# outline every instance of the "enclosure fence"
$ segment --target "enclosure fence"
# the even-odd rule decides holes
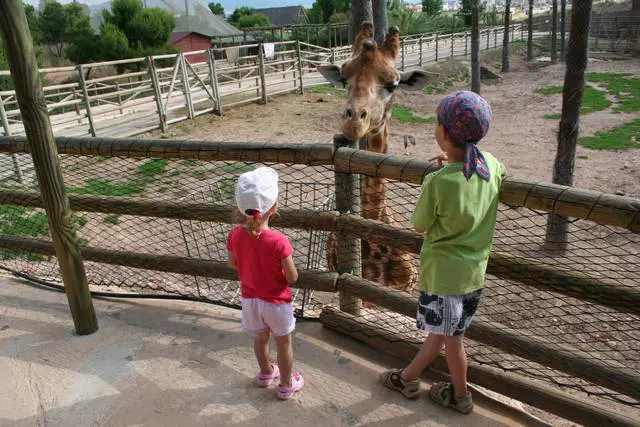
[[[108,295],[184,298],[238,307],[240,294],[236,274],[226,266],[226,236],[238,219],[232,202],[236,176],[263,164],[276,168],[281,180],[280,210],[271,223],[290,237],[301,276],[295,295],[296,316],[321,319],[328,326],[395,353],[410,356],[425,335],[415,329],[416,283],[421,237],[411,229],[410,218],[424,176],[435,170],[435,164],[352,149],[339,144],[227,143],[223,142],[56,137],[56,141],[91,290]],[[640,396],[640,200],[592,191],[508,178],[504,182],[496,232],[481,306],[467,336],[471,381],[481,381],[485,365],[610,400],[607,405],[637,408]],[[19,275],[50,284],[61,283],[35,176],[25,173],[22,185],[0,185],[0,266]],[[565,249],[545,242],[545,226],[549,213],[561,214],[571,225]],[[29,154],[25,136],[0,137],[0,156],[14,155],[22,162]],[[382,208],[389,218],[384,222],[365,219]],[[489,387],[501,387],[501,381],[486,381]]]

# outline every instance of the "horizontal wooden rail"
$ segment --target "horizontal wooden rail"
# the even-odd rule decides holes
[[[594,278],[580,272],[556,267],[529,259],[501,252],[493,252],[490,258],[487,272],[499,278],[525,284],[541,290],[550,291],[611,307],[619,311],[640,315],[640,288],[622,285],[613,280],[605,278]],[[334,232],[344,232],[364,240],[373,241],[417,254],[421,249],[422,237],[419,233],[380,222],[366,219],[353,215],[340,215],[334,211],[296,210],[280,207],[278,215],[271,220],[272,225],[277,227],[299,229],[310,229]],[[234,206],[202,203],[120,198],[69,194],[70,205],[74,211],[97,212],[108,214],[131,215],[225,223],[235,223],[240,221]],[[39,207],[43,206],[39,193],[31,191],[12,190],[0,188],[0,204]]]
[[[332,145],[317,143],[292,143],[218,142],[183,140],[148,139],[87,137],[55,137],[59,154],[87,155],[94,156],[167,158],[178,159],[195,159],[211,161],[229,161],[285,163],[311,165],[325,165],[332,164],[333,150]],[[12,137],[0,137],[0,152],[16,153],[29,152],[26,136],[14,136]]]
[[[190,275],[238,281],[237,272],[229,267],[226,262],[165,255],[148,254],[124,251],[111,250],[93,247],[81,247],[83,260],[114,265],[180,274]],[[0,235],[0,248],[16,251],[21,251],[51,256],[55,256],[52,242],[43,240],[13,236]],[[336,292],[338,273],[332,272],[322,272],[310,270],[301,270],[298,281],[293,287],[328,292]]]
[[[472,383],[523,402],[571,421],[585,425],[638,427],[637,421],[616,410],[607,408],[586,398],[572,395],[532,379],[506,372],[502,370],[470,361],[468,367],[468,380]],[[421,343],[408,340],[400,334],[326,305],[320,315],[321,322],[330,329],[364,342],[381,351],[411,360],[419,350]],[[440,356],[432,363],[431,368],[444,372],[448,371],[445,358]]]
[[[551,343],[540,337],[515,333],[504,325],[483,320],[477,316],[465,334],[468,338],[552,368],[567,373],[640,400],[640,375],[628,369],[622,364],[607,360],[596,359],[597,354],[585,352],[565,344]],[[344,274],[338,278],[338,291],[343,291],[398,313],[415,318],[417,310],[417,299],[413,296],[356,276]]]

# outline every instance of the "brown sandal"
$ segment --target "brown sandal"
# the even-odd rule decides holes
[[[420,394],[420,380],[408,381],[403,380],[401,377],[402,370],[396,369],[383,372],[380,376],[380,382],[387,388],[401,392],[407,399],[413,400],[419,398]]]
[[[474,406],[471,397],[471,393],[468,393],[464,396],[455,396],[453,385],[448,382],[437,382],[432,385],[429,394],[431,399],[442,406],[446,407],[450,407],[464,414],[468,414],[472,412]]]

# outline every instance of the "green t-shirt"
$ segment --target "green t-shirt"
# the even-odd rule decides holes
[[[482,288],[496,222],[500,188],[506,169],[498,160],[489,153],[482,152],[491,174],[490,180],[486,181],[474,173],[468,182],[462,172],[463,162],[449,163],[441,169],[425,177],[412,219],[414,227],[425,232],[420,258],[420,290],[439,295],[462,295]]]

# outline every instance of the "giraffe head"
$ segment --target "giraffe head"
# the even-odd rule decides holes
[[[349,140],[357,141],[367,135],[369,142],[368,150],[386,152],[387,136],[386,126],[391,115],[393,93],[398,88],[410,91],[420,90],[428,84],[430,79],[427,74],[421,71],[413,71],[402,73],[396,68],[395,63],[400,47],[399,31],[397,27],[390,28],[382,45],[378,46],[373,39],[373,25],[365,21],[354,43],[352,57],[340,67],[336,65],[318,66],[319,72],[332,83],[345,85],[348,96],[347,105],[342,115],[342,132]]]

